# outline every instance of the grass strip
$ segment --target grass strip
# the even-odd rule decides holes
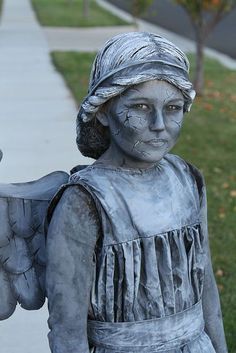
[[[128,23],[122,20],[109,12],[98,6],[95,0],[90,0],[89,14],[86,18],[83,14],[83,0],[32,0],[32,3],[38,18],[39,22],[44,26],[67,27],[85,27],[104,26],[127,25]]]
[[[236,353],[236,342],[235,338],[236,326],[236,263],[235,259],[236,249],[236,231],[235,227],[236,211],[236,92],[235,84],[236,80],[236,71],[229,70],[214,60],[205,59],[205,96],[196,98],[190,113],[186,115],[183,130],[178,143],[173,152],[194,164],[203,172],[207,184],[209,231],[210,240],[214,270],[221,298],[226,334],[230,353]],[[55,66],[64,77],[67,84],[73,93],[78,105],[86,94],[91,65],[96,53],[54,52],[52,56]],[[195,65],[193,57],[190,57],[191,64]]]

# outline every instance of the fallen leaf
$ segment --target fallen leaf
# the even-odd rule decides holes
[[[206,86],[208,87],[212,87],[213,85],[213,81],[209,80],[206,80]]]
[[[213,105],[209,103],[205,103],[204,105],[204,109],[208,110],[206,111],[211,111],[213,109]]]
[[[213,91],[209,93],[209,96],[213,98],[218,98],[223,97],[223,94],[219,91]]]
[[[220,5],[220,0],[211,0],[210,4],[214,6],[216,6]]]
[[[222,269],[218,269],[215,274],[216,274],[217,277],[223,277],[224,275],[224,273]]]
[[[231,101],[236,102],[236,95],[231,95],[230,98]]]
[[[222,188],[225,189],[229,188],[229,183],[225,182],[222,184]]]
[[[219,208],[219,213],[224,213],[225,212],[225,208],[223,206]]]
[[[222,108],[221,107],[220,112],[223,113],[227,112],[227,109],[226,108]]]
[[[236,197],[236,190],[231,190],[230,193],[231,198],[232,197]]]

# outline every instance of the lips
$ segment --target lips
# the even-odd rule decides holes
[[[167,142],[167,140],[165,139],[152,139],[147,141],[146,142],[146,143],[155,147],[160,147],[164,146]]]

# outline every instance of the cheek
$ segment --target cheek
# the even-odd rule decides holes
[[[183,120],[183,114],[181,113],[182,114],[177,114],[173,116],[169,117],[166,120],[166,127],[168,131],[172,134],[179,134],[182,126]]]
[[[136,132],[141,132],[147,128],[148,126],[148,122],[146,116],[144,117],[142,113],[135,112],[131,110],[127,110],[125,115],[122,116],[122,119],[118,119],[120,120],[120,126],[122,126],[124,130],[125,129],[129,130],[129,133]]]

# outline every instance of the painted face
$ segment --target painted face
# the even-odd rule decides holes
[[[121,96],[113,98],[108,104],[106,114],[106,121],[104,125],[109,125],[111,140],[111,145],[108,152],[112,153],[113,160],[117,159],[122,160],[122,164],[128,167],[143,168],[149,167],[159,161],[175,144],[179,135],[183,119],[183,113],[184,99],[180,90],[165,81],[153,80],[132,87],[126,90]]]

